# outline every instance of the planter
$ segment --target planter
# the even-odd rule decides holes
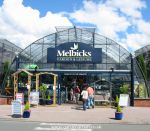
[[[52,100],[48,100],[47,99],[46,104],[49,105],[53,104],[53,101]]]
[[[115,112],[115,119],[118,120],[122,120],[123,118],[123,113],[121,112]]]
[[[25,111],[23,113],[23,118],[29,118],[30,116],[31,111],[29,110]]]
[[[118,103],[114,103],[114,106],[117,107],[118,105]]]
[[[44,99],[40,99],[39,101],[40,105],[46,105],[46,100]]]

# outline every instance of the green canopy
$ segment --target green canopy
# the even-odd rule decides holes
[[[35,64],[31,64],[29,65],[28,65],[24,68],[27,69],[31,69],[40,68]]]

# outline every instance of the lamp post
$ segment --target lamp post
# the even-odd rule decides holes
[[[111,83],[111,78],[113,71],[114,73],[114,68],[112,66],[110,69],[110,81]]]
[[[109,82],[110,86],[110,106],[112,102],[112,85],[111,78],[113,71],[114,73],[114,68],[112,66],[110,69],[110,84]]]
[[[15,52],[15,56],[16,64],[16,72],[18,70],[19,66],[19,54],[18,56],[19,52]]]

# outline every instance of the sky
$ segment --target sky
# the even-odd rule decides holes
[[[96,27],[96,32],[111,39],[115,41],[131,52],[133,52],[138,49],[146,45],[150,44],[150,14],[149,16],[150,8],[150,0],[0,0],[0,39],[6,39],[19,46],[23,48],[29,45],[33,42],[47,35],[56,32],[55,27],[58,26],[73,26],[73,25],[77,26]]]

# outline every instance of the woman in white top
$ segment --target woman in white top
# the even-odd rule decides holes
[[[88,90],[87,92],[86,88],[84,88],[81,93],[82,97],[83,105],[83,110],[86,110],[86,106],[88,97]]]

